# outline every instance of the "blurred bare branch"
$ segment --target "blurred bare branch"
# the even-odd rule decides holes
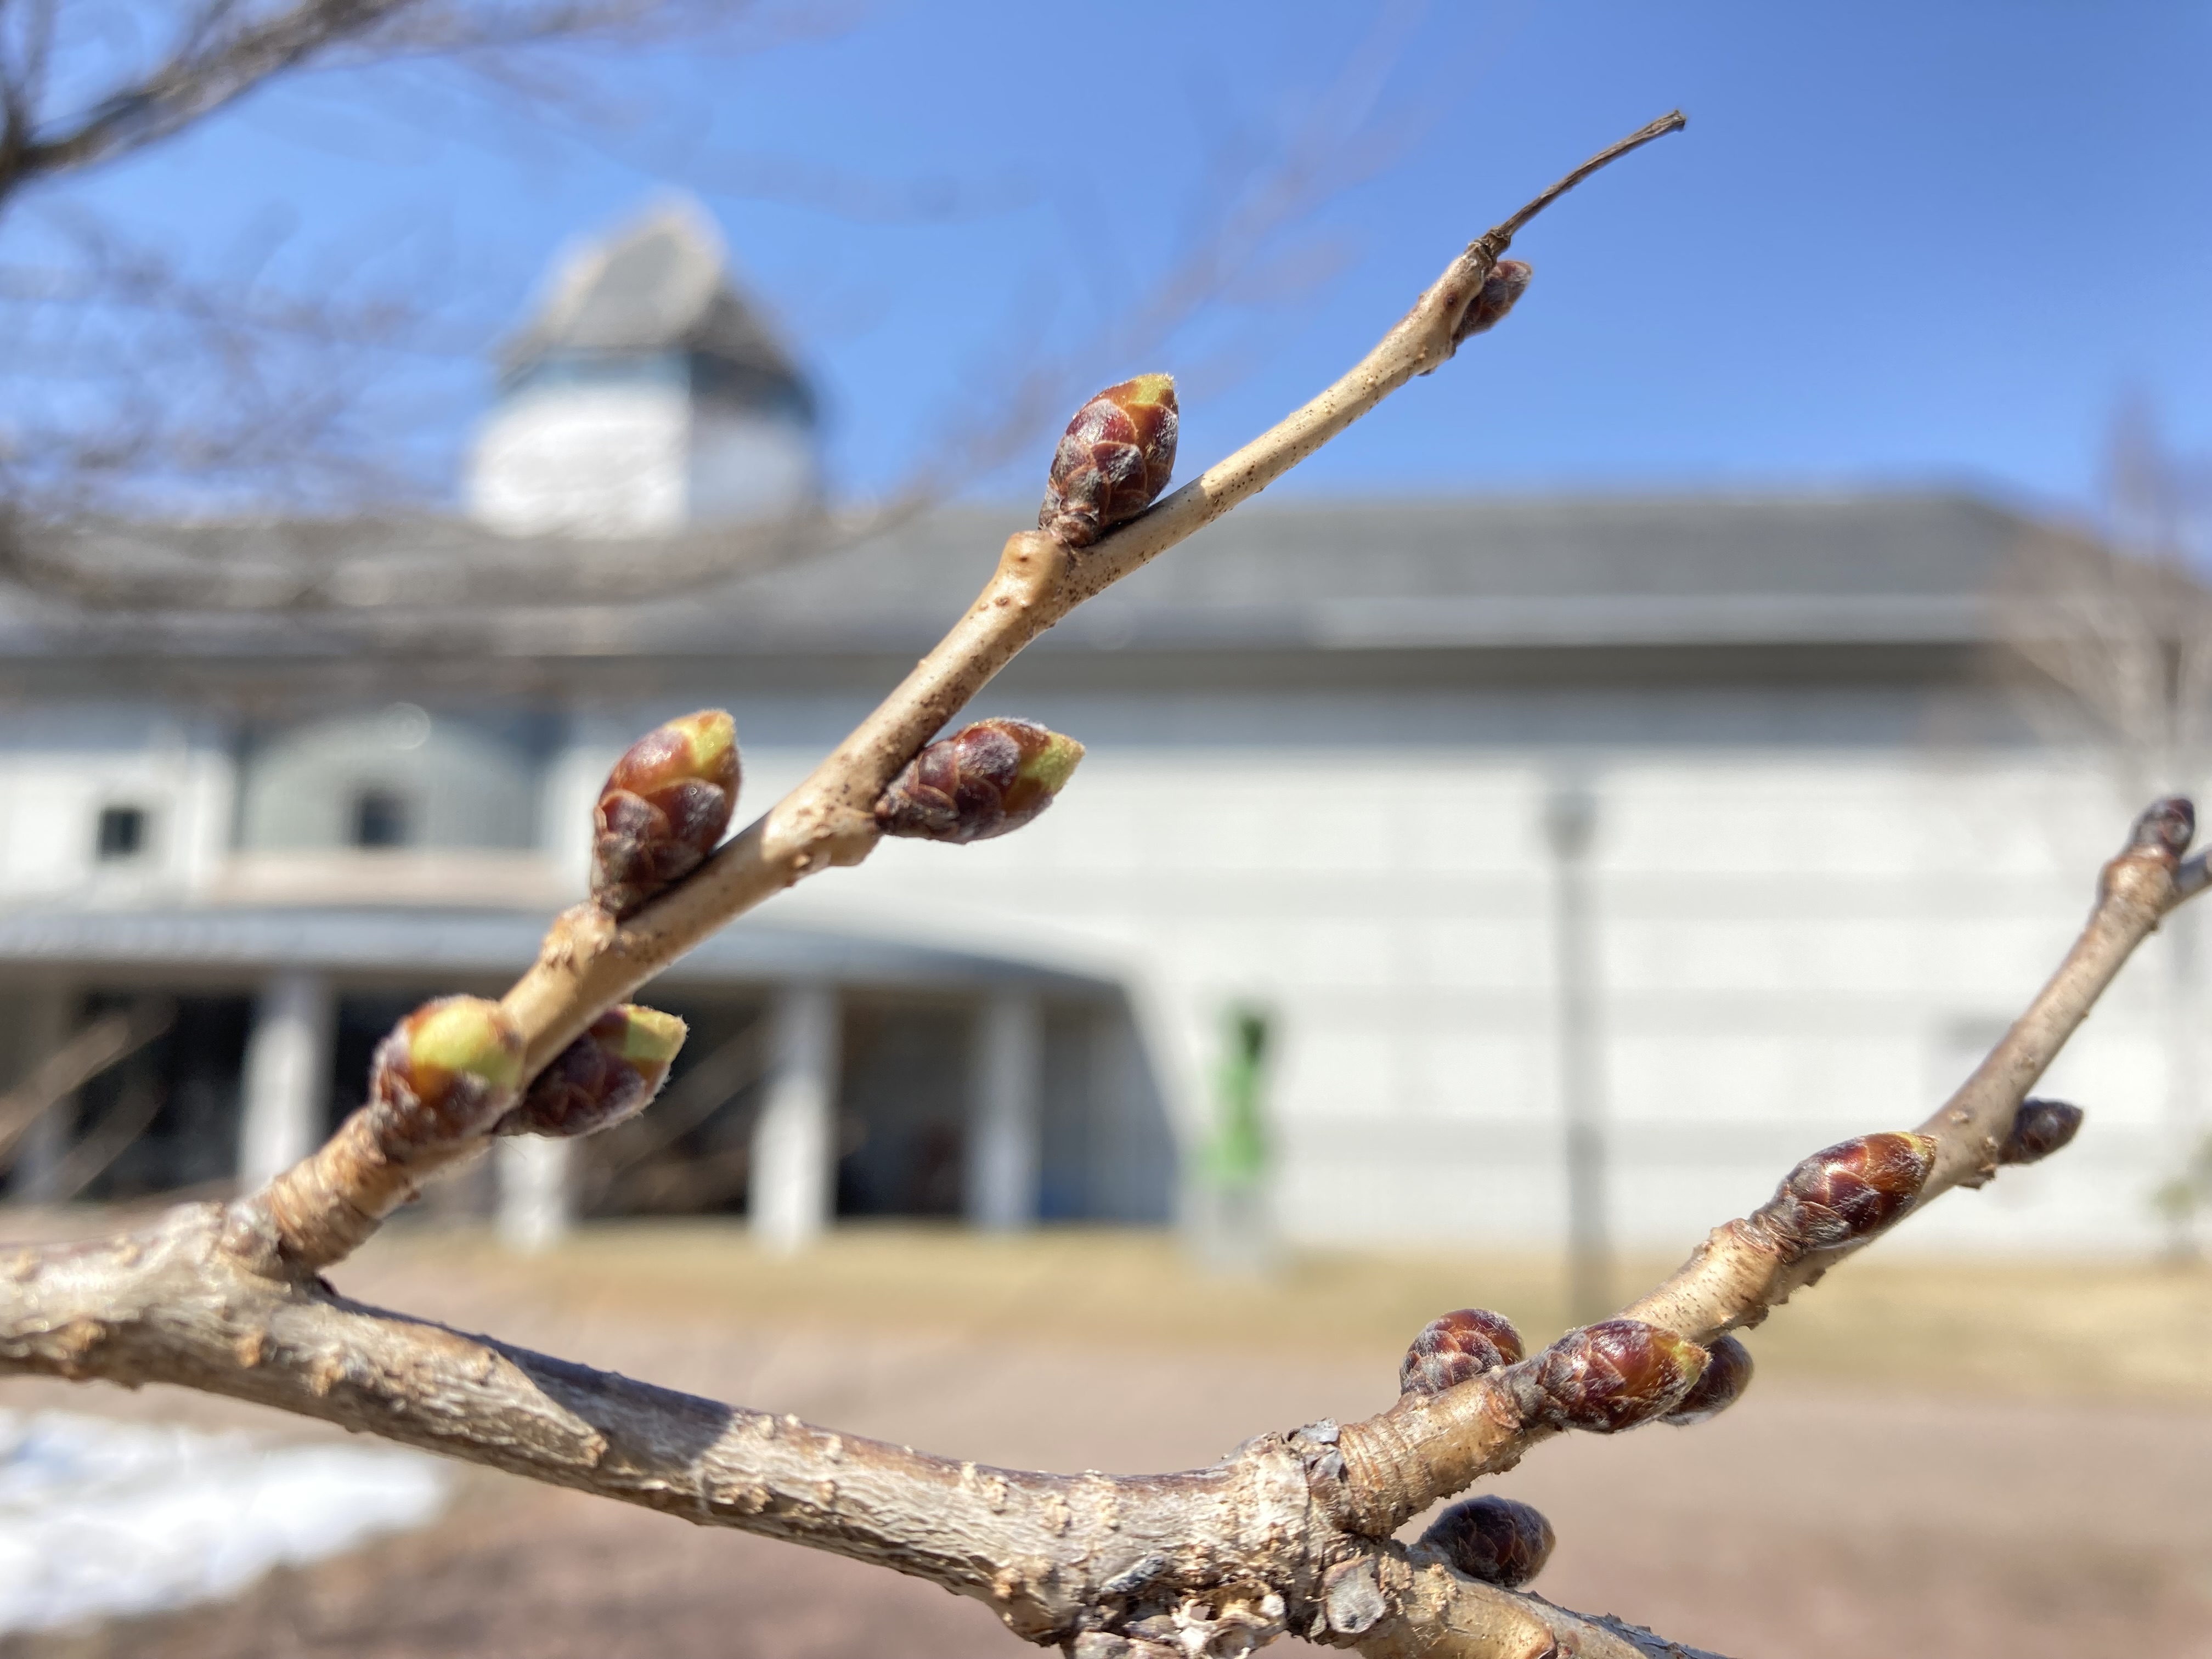
[[[665,598],[878,535],[968,488],[1040,440],[1110,369],[1156,359],[1201,319],[1277,308],[1327,279],[1341,251],[1302,232],[1328,203],[1389,165],[1440,110],[1383,108],[1382,88],[1407,51],[1412,10],[1390,10],[1322,94],[1304,102],[1287,132],[1232,129],[1206,161],[1182,238],[1154,278],[1103,283],[1091,320],[1006,328],[954,401],[923,422],[924,441],[899,483],[876,498],[774,520],[608,542],[574,535],[509,539],[442,516],[449,456],[410,453],[380,394],[405,359],[474,357],[485,331],[436,313],[434,280],[276,281],[264,271],[205,276],[77,213],[48,227],[51,261],[0,264],[0,336],[21,343],[5,367],[15,395],[0,419],[0,576],[88,614],[322,612],[407,628],[443,608],[527,595],[532,607],[586,607]],[[761,164],[715,149],[672,116],[640,125],[592,101],[590,70],[549,48],[583,38],[645,40],[661,31],[775,27],[757,7],[717,8],[699,0],[596,0],[488,8],[458,0],[370,0],[271,14],[258,25],[228,0],[211,0],[198,34],[187,29],[143,77],[164,88],[153,110],[105,143],[138,145],[220,104],[184,88],[301,69],[414,57],[459,70],[518,112],[615,155],[659,155],[717,192],[756,188]],[[819,169],[787,173],[779,186],[885,222],[979,210],[1019,199],[1006,180],[975,194],[935,181],[860,181]],[[288,64],[278,60],[313,15],[340,32]]]
[[[295,3],[256,6],[248,0],[204,0],[179,15],[169,27],[122,40],[81,0],[36,0],[0,37],[0,202],[32,182],[110,161],[163,140],[288,73],[432,57],[476,61],[488,72],[514,74],[516,57],[553,44],[586,41],[636,46],[730,27],[756,9],[742,0],[295,0]]]
[[[165,1033],[174,1021],[175,1006],[161,999],[142,1001],[130,1010],[106,1014],[77,1032],[52,1053],[41,1058],[22,1081],[0,1098],[0,1170],[11,1164],[19,1141],[37,1121],[58,1103]]]
[[[2107,756],[2119,788],[2127,798],[2195,787],[2212,769],[2212,592],[2203,580],[2207,533],[2212,527],[2212,473],[2166,450],[2143,410],[2128,408],[2114,422],[2108,465],[2104,534],[2041,532],[2021,545],[2003,601],[2002,620],[2007,642],[2063,692],[2064,719],[2078,738],[2084,724]]]

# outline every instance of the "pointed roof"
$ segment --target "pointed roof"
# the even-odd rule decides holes
[[[805,395],[804,383],[777,340],[728,281],[726,250],[714,225],[694,201],[674,197],[608,235],[572,251],[562,259],[537,315],[506,344],[501,355],[504,375],[510,382],[552,356],[613,356],[680,350],[710,360],[743,381],[769,381]]]

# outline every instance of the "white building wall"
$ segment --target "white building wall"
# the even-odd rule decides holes
[[[524,392],[496,406],[478,433],[468,469],[467,504],[474,520],[504,534],[660,535],[696,525],[776,519],[809,504],[817,493],[816,449],[811,432],[798,418],[724,407],[695,398],[686,386],[641,377],[635,380],[598,385],[555,385]]]
[[[556,532],[617,536],[666,533],[685,522],[692,399],[684,386],[642,381],[602,386],[547,387],[503,401],[483,425],[467,469],[467,502],[471,517],[491,528],[514,536]]]
[[[777,902],[780,916],[877,927],[1125,972],[1150,1023],[1153,1055],[1186,1135],[1200,1120],[1226,1005],[1244,999],[1274,1009],[1280,1038],[1271,1099],[1283,1151],[1278,1197],[1285,1231],[1306,1241],[1457,1239],[1549,1246],[1561,1236],[1563,1193],[1543,800],[1565,768],[1597,792],[1601,814],[1595,860],[1618,1237],[1630,1248],[1684,1248],[1715,1222],[1759,1202],[1796,1158],[1848,1134],[1916,1122],[1950,1089],[2058,960],[2129,818],[2100,773],[2014,751],[1939,751],[1873,720],[1865,741],[1767,746],[1743,742],[1741,709],[1677,726],[1664,744],[1279,743],[1297,711],[1182,698],[1165,742],[1134,735],[1145,711],[1124,701],[1053,699],[1024,710],[1081,736],[1108,730],[1054,811],[1017,836],[965,849],[891,842],[864,866],[808,883]],[[2154,939],[2062,1061],[2047,1088],[2089,1109],[2088,1127],[2063,1158],[1945,1203],[1913,1227],[1912,1245],[2021,1250],[2148,1248],[2156,1237],[2147,1198],[2185,1130],[2168,1120],[2163,941]],[[804,775],[820,749],[750,744],[744,819]],[[830,723],[780,704],[754,707],[752,730]],[[1407,728],[1453,721],[1431,697]],[[1461,723],[1478,732],[1493,723],[1470,703]],[[1594,725],[1635,714],[1631,696]]]
[[[227,853],[236,769],[226,731],[215,721],[179,718],[156,704],[51,706],[0,717],[0,902],[173,902],[204,889]],[[95,855],[100,815],[110,806],[137,807],[148,814],[143,851],[131,859],[104,862]]]
[[[797,418],[702,404],[693,410],[686,480],[688,518],[696,524],[731,523],[780,519],[811,503],[818,493],[816,448],[811,430]]]

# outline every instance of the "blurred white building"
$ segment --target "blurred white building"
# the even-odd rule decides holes
[[[977,1224],[1165,1220],[1209,1124],[1229,1010],[1264,1009],[1279,1224],[1297,1241],[1556,1243],[1565,1212],[1561,963],[1584,957],[1583,1105],[1601,1125],[1613,1228],[1626,1244],[1676,1247],[1761,1199],[1796,1157],[1845,1133],[1913,1122],[1957,1081],[2059,957],[2130,814],[2089,750],[2053,745],[2002,684],[1998,590],[2030,523],[1960,495],[1266,503],[1236,514],[1091,605],[1022,658],[973,711],[1039,718],[1090,745],[1066,797],[1030,829],[967,849],[901,842],[797,889],[701,949],[655,989],[696,1031],[659,1137],[579,1170],[524,1152],[507,1164],[510,1225],[536,1237],[572,1202],[598,1213],[749,1207],[770,1237],[797,1243],[839,1215],[964,1215]],[[128,606],[27,587],[0,592],[0,975],[17,1078],[106,1009],[156,994],[179,1001],[173,1026],[56,1108],[18,1149],[17,1193],[113,1194],[266,1172],[357,1102],[371,1043],[416,999],[456,988],[495,993],[529,962],[545,916],[582,891],[590,801],[613,757],[659,719],[711,702],[734,710],[745,753],[744,818],[798,780],[962,610],[1023,511],[951,510],[871,543],[789,558],[738,533],[811,505],[813,403],[694,218],[673,209],[568,260],[513,351],[468,473],[477,526],[398,524],[210,531],[228,577],[193,588],[148,531],[88,531],[70,554],[169,597]],[[2068,1054],[2050,1086],[2091,1111],[2077,1147],[1916,1222],[1919,1243],[2028,1250],[2142,1248],[2156,1236],[2147,1195],[2197,1130],[2173,939],[2154,940]],[[83,1154],[137,1114],[148,1127],[112,1163]]]
[[[677,201],[606,241],[584,245],[561,261],[538,313],[502,352],[500,399],[478,435],[468,470],[468,507],[477,522],[502,533],[659,534],[690,526],[775,519],[811,504],[818,491],[812,396],[780,348],[726,282],[726,256],[714,226],[690,204]]]

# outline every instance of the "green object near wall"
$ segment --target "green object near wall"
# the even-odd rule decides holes
[[[1227,1011],[1224,1051],[1216,1078],[1214,1129],[1204,1157],[1204,1174],[1209,1183],[1224,1191],[1257,1187],[1265,1178],[1270,1155],[1264,1099],[1265,1068],[1272,1023],[1264,1010],[1239,1006]]]

